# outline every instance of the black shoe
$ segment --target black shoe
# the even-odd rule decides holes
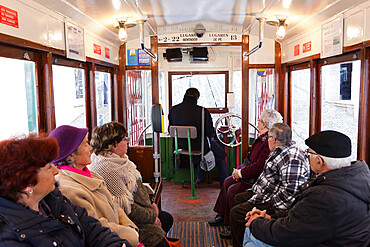
[[[215,218],[216,219],[212,219],[208,221],[208,224],[211,226],[218,226],[223,225],[223,218],[222,216],[218,214]]]
[[[198,186],[205,183],[205,178],[204,180],[200,180],[196,179],[195,184],[195,185],[199,185]]]
[[[227,230],[222,231],[219,233],[221,238],[226,239],[231,239],[231,230],[227,229]]]

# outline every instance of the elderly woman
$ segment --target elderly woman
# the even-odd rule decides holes
[[[86,166],[91,163],[91,148],[88,142],[88,129],[84,128],[77,128],[72,126],[64,125],[52,131],[49,136],[55,137],[60,148],[59,156],[52,161],[53,164],[57,165],[60,171],[56,178],[59,183],[60,191],[75,204],[85,208],[89,215],[99,220],[103,226],[110,228],[114,232],[118,234],[121,238],[127,239],[132,246],[138,246],[138,236],[136,225],[128,218],[124,212],[114,200],[106,186],[103,178],[94,172],[90,172]]]
[[[99,174],[105,179],[108,189],[116,198],[119,204],[125,211],[129,218],[139,227],[140,241],[147,246],[151,247],[158,246],[168,246],[164,238],[165,234],[172,227],[173,219],[169,213],[163,211],[159,211],[156,205],[152,203],[150,199],[151,189],[146,186],[142,183],[142,178],[140,172],[136,169],[136,165],[130,161],[127,155],[128,141],[126,130],[122,124],[115,122],[111,122],[98,127],[93,130],[91,141],[91,146],[93,147],[92,162],[89,168],[93,171]]]
[[[233,171],[232,175],[225,179],[225,181],[220,192],[214,208],[214,211],[218,213],[215,219],[209,220],[209,225],[214,226],[224,224],[228,225],[229,221],[230,211],[234,204],[234,196],[239,193],[244,191],[251,187],[251,185],[258,177],[262,171],[266,160],[270,152],[267,139],[268,132],[274,123],[282,123],[282,117],[280,113],[274,110],[267,109],[262,112],[258,121],[258,127],[259,135],[257,139],[253,142],[251,150],[241,167],[239,167]],[[229,231],[227,230],[220,233],[221,237],[228,237]]]
[[[79,246],[124,246],[130,246],[126,240],[122,240],[115,234],[110,232],[108,228],[102,227],[97,220],[89,216],[84,208],[72,204],[55,186],[54,176],[58,173],[58,169],[49,162],[59,155],[57,141],[51,137],[37,137],[32,135],[28,137],[11,139],[0,142],[0,246]]]

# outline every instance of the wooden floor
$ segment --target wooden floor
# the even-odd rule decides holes
[[[209,220],[217,216],[213,209],[220,190],[219,186],[219,182],[214,181],[212,184],[204,184],[195,189],[195,194],[200,196],[200,198],[195,200],[188,200],[186,197],[192,193],[189,185],[188,188],[184,188],[180,185],[174,185],[170,182],[164,182],[162,194],[162,210],[164,210],[171,213],[175,221],[174,226],[169,232],[168,236],[180,239],[184,247],[206,247],[211,246],[225,247],[232,246],[231,240],[224,240],[219,237],[219,231],[227,229],[225,226],[217,227],[210,227],[207,222]]]

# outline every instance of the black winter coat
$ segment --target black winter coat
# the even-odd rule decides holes
[[[168,117],[169,121],[169,126],[177,125],[180,126],[195,126],[197,129],[197,138],[191,140],[191,150],[201,150],[201,124],[202,120],[201,116],[203,107],[197,105],[197,99],[193,97],[184,96],[183,102],[177,105],[173,106],[170,110]],[[209,149],[208,143],[206,137],[212,138],[215,134],[215,131],[213,125],[212,119],[208,109],[205,108],[204,112],[205,116],[205,128],[204,153],[208,153]],[[186,150],[188,150],[188,143],[187,139],[179,139],[179,145]]]
[[[353,162],[351,166],[333,170],[324,173],[320,175],[314,180],[301,185],[306,188],[297,196],[289,212],[287,217],[269,220],[264,218],[258,218],[253,221],[250,226],[250,230],[255,237],[263,242],[275,246],[282,246],[286,247],[293,246],[345,246],[368,247],[370,243],[370,173],[367,164],[363,161]]]
[[[57,219],[48,218],[41,215],[39,213],[27,208],[21,204],[0,197],[0,247],[37,246],[43,247],[52,246],[76,247],[89,246],[99,247],[108,246],[114,246],[121,247],[124,242],[127,246],[131,246],[127,241],[119,238],[117,234],[111,232],[108,228],[102,227],[99,221],[92,217],[88,216],[85,209],[73,204],[57,189],[46,196],[44,200],[51,210],[51,214]],[[61,215],[69,216],[75,224],[70,224],[60,221]],[[68,216],[63,218],[68,220]]]

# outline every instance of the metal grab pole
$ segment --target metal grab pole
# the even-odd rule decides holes
[[[189,152],[190,168],[190,176],[191,188],[192,194],[186,198],[190,200],[195,199],[199,199],[200,197],[201,196],[195,195],[194,174],[194,167],[192,159],[191,148],[190,130],[190,129],[187,130],[188,136],[188,148]]]

